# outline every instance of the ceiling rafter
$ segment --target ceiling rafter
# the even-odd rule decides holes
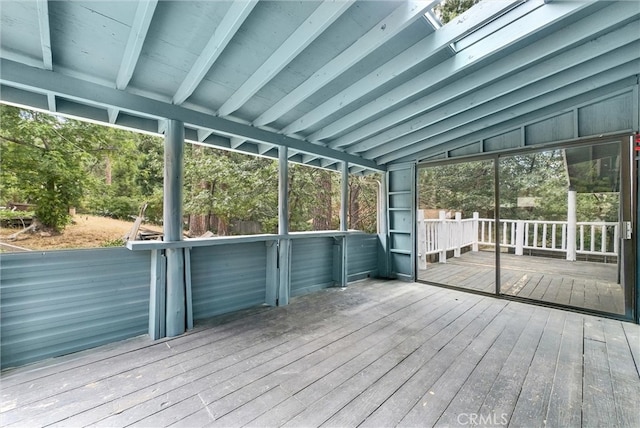
[[[500,79],[498,75],[494,75],[495,82],[471,93],[464,95],[464,87],[468,85],[480,87],[473,75],[479,73],[488,74],[485,69],[468,76],[464,82],[448,86],[432,94],[428,98],[437,100],[445,98],[452,101],[433,109],[409,121],[380,133],[370,138],[348,147],[348,153],[360,153],[388,143],[401,137],[418,131],[433,124],[462,113],[478,106],[544,79],[606,54],[640,39],[640,22],[636,21],[602,37],[588,42],[562,54],[539,63],[535,64],[537,56],[523,56],[520,52],[509,60],[514,63],[519,62],[523,70],[508,77]],[[547,40],[542,40],[538,43],[547,44]],[[549,51],[549,57],[557,51]],[[553,48],[561,49],[561,45],[557,45]],[[442,92],[447,96],[441,96]]]
[[[245,138],[237,137],[233,137],[233,135],[230,139],[230,146],[232,149],[236,149],[246,142],[247,141]]]
[[[347,0],[349,1],[329,2],[322,3],[281,45],[243,84],[239,89],[235,91],[219,109],[218,114],[222,116],[229,115],[241,107],[257,92],[273,78],[321,34],[353,4],[356,0]]]
[[[443,121],[437,129],[428,128],[397,140],[397,147],[384,146],[373,149],[365,154],[368,158],[376,158],[378,162],[385,163],[412,155],[418,151],[416,145],[421,142],[426,141],[437,143],[442,136],[448,140],[458,138],[491,127],[515,117],[522,116],[580,95],[596,88],[605,86],[612,81],[619,81],[635,75],[640,67],[640,58],[620,65],[612,65],[613,69],[609,70],[559,88],[549,88],[545,94],[537,96],[534,95],[536,88],[528,88],[531,92],[528,101],[520,103],[509,108],[504,108],[493,112],[489,110],[487,106],[483,106],[484,111],[491,114],[482,113],[480,117],[470,115],[464,118],[453,118]],[[628,51],[624,60],[629,60]]]
[[[44,70],[53,70],[53,63],[51,41],[50,28],[48,4],[48,0],[37,0],[36,4],[41,46]]]
[[[257,4],[257,0],[233,2],[212,36],[180,85],[173,97],[173,103],[177,105],[182,104],[195,90],[243,23]]]
[[[364,35],[297,87],[254,120],[253,125],[260,126],[268,124],[276,120],[298,105],[309,96],[328,84],[332,80],[343,73],[367,55],[406,28],[412,23],[421,18],[425,12],[437,4],[439,0],[420,1],[412,0],[403,3],[388,16],[383,19]]]
[[[589,3],[579,2],[567,2],[536,9],[516,22],[505,27],[502,31],[494,33],[471,47],[420,75],[400,85],[378,98],[339,119],[336,123],[340,122],[340,126],[350,126],[389,108],[433,86],[479,62],[488,58],[503,49],[559,21],[588,7]],[[340,138],[328,145],[333,148],[339,147],[342,143]]]
[[[599,32],[618,27],[638,15],[638,10],[629,7],[630,3],[619,3],[608,7],[607,12],[610,19],[604,20],[599,15],[595,14],[564,28],[550,38],[538,41],[520,50],[518,55],[513,55],[500,59],[493,63],[491,69],[483,69],[475,72],[458,81],[453,85],[447,86],[394,111],[390,112],[383,117],[367,124],[331,141],[329,147],[335,148],[349,146],[348,151],[358,152],[366,150],[376,145],[369,145],[367,141],[352,145],[371,135],[375,135],[424,111],[434,109],[463,95],[499,79],[503,73],[522,69],[543,59],[553,52],[559,52],[580,42],[589,37],[590,31]],[[444,71],[446,64],[435,68],[437,72],[441,66]]]
[[[394,111],[390,112],[385,116],[352,131],[330,142],[329,147],[336,148],[348,146],[348,151],[359,152],[367,150],[373,147],[378,143],[370,144],[367,140],[361,141],[366,137],[377,134],[424,111],[434,109],[488,84],[500,79],[502,74],[526,68],[530,65],[542,60],[550,55],[561,51],[583,41],[593,30],[597,33],[613,28],[619,27],[639,14],[638,8],[634,8],[632,3],[615,3],[607,9],[608,20],[603,20],[597,13],[562,29],[556,34],[547,39],[540,40],[520,50],[517,55],[511,55],[495,61],[490,69],[482,69],[471,74],[453,84],[449,85]],[[436,66],[436,72],[441,66],[444,71],[447,65]],[[354,145],[358,140],[363,142]]]
[[[145,0],[139,2],[135,13],[128,40],[125,49],[116,80],[116,88],[122,90],[127,87],[132,77],[141,52],[154,13],[159,0]]]
[[[436,31],[379,67],[341,92],[326,101],[289,125],[281,131],[287,135],[310,127],[349,104],[365,96],[375,89],[439,52],[450,48],[451,43],[470,33],[480,26],[502,13],[521,0],[512,0],[508,2],[481,2],[472,11],[467,11],[456,20]],[[340,130],[332,131],[330,126],[315,133],[309,137],[309,141],[317,141],[331,136]]]
[[[108,107],[107,109],[108,119],[109,123],[114,124],[116,123],[119,113],[119,110],[115,108]]]
[[[0,83],[20,89],[38,92],[51,93],[82,102],[88,102],[105,108],[112,107],[149,118],[158,119],[170,118],[181,121],[194,128],[206,128],[226,137],[241,137],[253,141],[282,146],[305,153],[315,154],[322,157],[345,161],[375,170],[387,169],[370,160],[332,149],[234,121],[193,110],[100,85],[56,72],[43,70],[1,58],[0,63],[1,70]]]

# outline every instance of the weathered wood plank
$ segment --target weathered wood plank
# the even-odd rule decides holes
[[[461,424],[461,416],[473,414],[492,420],[502,419],[502,415],[497,415],[493,410],[484,415],[479,411],[491,387],[496,380],[509,355],[513,352],[514,347],[520,338],[534,311],[534,307],[527,307],[510,322],[483,356],[452,399],[442,414],[437,420],[436,425],[452,426]]]
[[[487,311],[480,315],[476,321],[468,325],[456,335],[443,331],[449,337],[441,336],[438,342],[430,343],[431,351],[421,364],[415,364],[410,361],[404,362],[382,378],[368,393],[370,402],[362,403],[368,406],[380,403],[380,405],[365,409],[370,413],[363,422],[361,426],[389,426],[396,425],[406,415],[422,396],[427,389],[445,372],[464,350],[471,346],[476,337],[486,331],[497,315],[502,313],[503,307],[491,305],[492,312]],[[357,401],[363,401],[360,397]],[[389,391],[393,392],[390,396]]]
[[[617,425],[623,427],[635,427],[640,426],[640,410],[638,407],[638,402],[640,395],[640,378],[623,327],[620,322],[606,319],[603,323],[603,328],[606,341],[606,346],[610,370],[614,401],[617,418]]]
[[[426,383],[422,388],[424,394],[399,423],[399,426],[415,426],[420,425],[431,426],[435,425],[447,407],[460,391],[463,384],[492,346],[496,346],[499,338],[504,334],[505,329],[509,331],[508,336],[512,328],[516,329],[520,328],[515,321],[519,317],[511,308],[507,308],[502,316],[491,321],[472,344],[459,354],[454,363],[450,365],[434,383]],[[466,402],[466,396],[461,400]],[[476,390],[473,394],[479,394]],[[479,395],[485,395],[481,391]]]
[[[547,426],[580,426],[582,421],[582,387],[583,365],[582,357],[583,353],[583,317],[575,314],[568,314],[566,318],[559,351],[558,360],[552,386],[551,397],[546,417]]]
[[[601,319],[596,322],[585,322],[584,359],[582,424],[586,427],[599,427],[617,424],[617,420],[610,366]]]
[[[566,314],[561,311],[553,310],[550,315],[528,371],[522,389],[526,394],[520,393],[510,421],[510,426],[521,427],[541,426],[548,409],[553,379],[556,369],[557,360]]]
[[[235,358],[234,364],[216,373],[205,370],[198,369],[195,380],[190,383],[181,383],[175,388],[170,387],[172,401],[167,404],[163,395],[156,392],[155,396],[119,414],[111,416],[99,422],[97,426],[120,425],[134,423],[145,418],[162,414],[166,421],[172,421],[175,416],[172,407],[176,404],[191,397],[196,393],[208,404],[216,400],[216,394],[226,395],[253,381],[281,368],[336,341],[338,337],[343,337],[366,326],[368,331],[375,330],[378,326],[374,322],[414,302],[417,298],[411,292],[384,304],[384,310],[369,310],[360,316],[356,322],[346,323],[347,319],[341,321],[339,317],[327,323],[324,329],[314,328],[312,324],[304,327],[305,334],[246,359]],[[213,386],[223,384],[228,389],[212,389]],[[300,319],[292,318],[288,322],[300,322]],[[195,376],[191,370],[188,376]],[[344,323],[346,327],[338,327]],[[416,294],[421,290],[415,289]],[[233,379],[233,384],[228,383]]]
[[[406,378],[434,355],[438,348],[437,343],[445,343],[472,322],[488,305],[488,301],[480,304],[471,304],[471,308],[463,303],[451,310],[436,323],[425,329],[418,335],[410,337],[369,365],[360,366],[358,372],[352,368],[348,373],[340,372],[335,373],[332,379],[323,379],[323,383],[315,383],[294,396],[308,406],[304,411],[288,422],[285,426],[308,425],[320,425],[330,418],[343,407],[363,393],[371,384],[382,378],[391,376],[395,382]],[[388,387],[383,389],[388,395]]]
[[[622,323],[623,329],[635,364],[636,370],[640,377],[640,328],[638,325],[629,323]]]
[[[497,378],[490,388],[477,415],[493,416],[497,417],[502,421],[503,419],[510,420],[530,365],[550,314],[549,309],[537,308],[502,367]]]

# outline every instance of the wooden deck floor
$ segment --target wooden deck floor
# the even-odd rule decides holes
[[[392,426],[534,426],[640,427],[639,394],[640,326],[622,322],[415,283],[366,280],[342,289],[330,289],[293,299],[288,307],[256,309],[216,319],[181,337],[154,342],[142,337],[2,373],[1,425],[5,427],[66,426],[252,426],[256,427],[285,426],[387,427]]]
[[[504,253],[500,255],[501,275],[501,293],[553,303],[558,303],[588,309],[593,309],[614,314],[624,314],[624,294],[621,285],[617,284],[617,265],[582,261],[569,262],[562,259],[522,256]],[[495,267],[493,251],[465,252],[460,258],[448,258],[446,263],[429,263],[426,270],[419,271],[419,279],[449,285],[491,293],[495,293]]]

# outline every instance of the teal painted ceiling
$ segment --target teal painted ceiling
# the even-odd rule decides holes
[[[394,162],[420,159],[421,153],[452,149],[484,130],[499,131],[505,123],[543,118],[573,99],[631,79],[640,72],[640,2],[485,0],[442,27],[431,11],[438,1],[90,1],[4,0],[0,2],[0,101],[162,134],[164,118],[183,120],[189,141],[276,158],[278,145],[288,146],[291,161],[333,169],[341,161],[349,161],[353,172],[381,169]]]

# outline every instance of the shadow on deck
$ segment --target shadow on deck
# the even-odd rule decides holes
[[[618,265],[584,261],[567,261],[563,259],[528,256],[517,256],[503,252],[500,256],[501,276],[501,293],[553,303],[617,314],[625,314],[623,287],[617,283]],[[495,257],[493,252],[488,251],[466,252],[460,257],[447,259],[446,263],[429,263],[426,270],[419,270],[419,279],[426,281],[491,293],[495,293]]]
[[[1,426],[170,426],[396,426],[473,425],[472,421],[493,426],[640,426],[640,415],[637,409],[640,386],[638,363],[640,356],[640,326],[632,324],[415,283],[366,280],[342,289],[335,288],[292,299],[290,306],[275,308],[262,307],[211,320],[183,336],[154,342],[142,337],[4,372],[2,376]]]

